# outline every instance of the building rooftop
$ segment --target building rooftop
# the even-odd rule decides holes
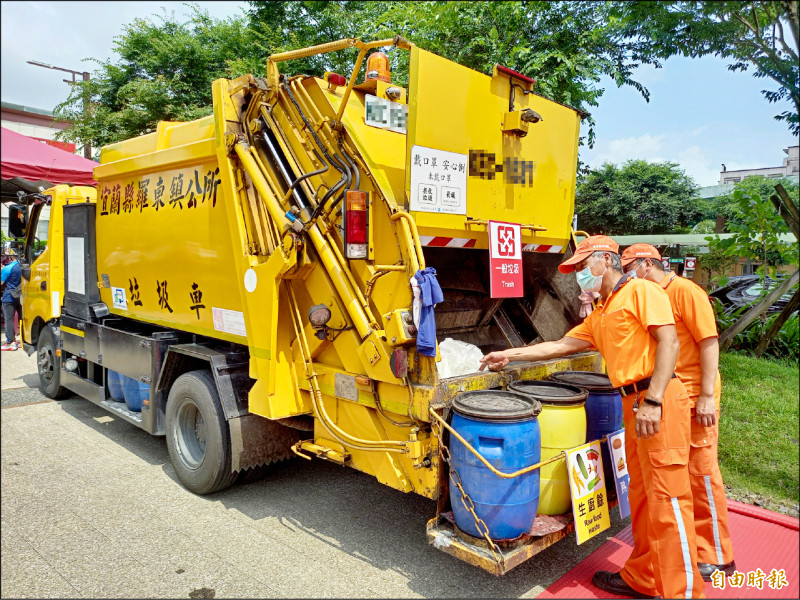
[[[8,102],[0,102],[0,108],[8,110],[13,110],[21,112],[32,113],[52,117],[53,115],[52,111],[31,107],[29,107]]]
[[[730,183],[726,184],[723,184],[711,186],[700,187],[696,192],[697,197],[705,199],[713,198],[725,195],[733,192],[735,188],[735,184]]]

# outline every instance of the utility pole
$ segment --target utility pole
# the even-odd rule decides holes
[[[60,67],[37,61],[27,61],[27,63],[36,66],[67,72],[72,74],[72,80],[63,80],[65,83],[76,84],[76,75],[81,75],[84,82],[88,82],[90,79],[90,73],[83,71],[77,71]],[[91,146],[88,140],[84,140],[84,157],[91,160],[92,159]],[[88,112],[90,101],[88,90],[84,90],[83,98],[84,112]]]

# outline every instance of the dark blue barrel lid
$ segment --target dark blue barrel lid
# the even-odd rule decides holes
[[[586,371],[563,371],[552,373],[548,378],[549,380],[569,384],[591,391],[612,391],[615,389],[607,375],[601,373]]]
[[[461,415],[480,419],[497,420],[515,420],[536,417],[541,411],[542,407],[539,401],[527,395],[501,390],[475,390],[461,393],[453,399],[453,409]]]
[[[587,391],[576,386],[557,382],[537,380],[521,380],[508,384],[508,390],[520,393],[538,400],[543,404],[562,406],[577,405],[585,403],[588,393]]]

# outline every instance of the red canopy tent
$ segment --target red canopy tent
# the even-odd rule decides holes
[[[98,163],[35,140],[2,127],[0,145],[2,162],[0,175],[3,180],[10,180],[18,177],[30,181],[43,181],[52,184],[68,183],[75,185],[83,185],[96,186],[93,176],[93,170]]]

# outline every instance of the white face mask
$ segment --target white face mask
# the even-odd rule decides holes
[[[638,274],[638,269],[646,263],[642,260],[635,268],[628,272],[628,274],[631,279],[635,279],[640,278]],[[643,278],[646,278],[647,273],[646,272]]]
[[[580,271],[576,272],[576,279],[577,283],[582,290],[592,292],[599,292],[602,285],[602,279],[607,267],[604,268],[603,272],[599,275],[594,275],[590,272],[593,267],[603,257],[601,257],[589,266]]]

